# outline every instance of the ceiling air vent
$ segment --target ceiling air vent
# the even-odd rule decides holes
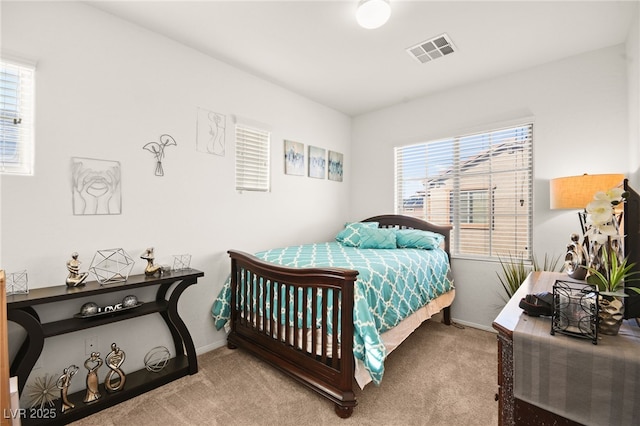
[[[446,33],[438,36],[420,43],[407,49],[407,52],[415,59],[421,63],[425,63],[455,52],[455,47]]]

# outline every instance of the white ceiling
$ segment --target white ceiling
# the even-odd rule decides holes
[[[410,1],[390,0],[393,14],[385,26],[374,30],[361,29],[355,22],[354,14],[358,0],[290,1],[87,1],[93,6],[187,45],[204,53],[351,116],[355,116],[453,87],[491,78],[585,52],[625,42],[639,1],[496,1]],[[457,49],[455,53],[421,65],[407,53],[406,49],[442,33],[447,33]]]

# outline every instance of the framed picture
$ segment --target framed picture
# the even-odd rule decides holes
[[[312,146],[309,146],[309,151],[308,155],[309,159],[309,165],[308,176],[314,178],[324,179],[326,175],[326,151],[325,149]]]
[[[328,180],[338,181],[342,182],[343,178],[343,154],[329,150],[328,153]]]
[[[284,148],[285,166],[285,174],[305,176],[304,144],[297,142],[285,140]]]

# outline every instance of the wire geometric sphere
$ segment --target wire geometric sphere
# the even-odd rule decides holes
[[[144,359],[144,363],[147,370],[151,372],[159,372],[165,367],[168,362],[170,358],[170,352],[166,347],[162,346],[158,346],[153,348],[145,355]]]

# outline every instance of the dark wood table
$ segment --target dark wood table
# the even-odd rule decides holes
[[[28,334],[21,346],[11,366],[11,376],[18,376],[19,388],[21,393],[28,377],[42,351],[45,338],[60,335],[155,313],[160,314],[172,336],[176,355],[160,372],[151,372],[143,369],[127,374],[124,389],[110,394],[104,389],[104,383],[100,385],[101,398],[89,404],[83,403],[85,390],[69,395],[68,398],[76,407],[61,414],[59,399],[54,410],[41,411],[25,409],[20,412],[23,424],[44,424],[48,423],[65,424],[79,419],[124,401],[189,374],[195,374],[198,370],[196,353],[192,338],[177,309],[178,301],[182,293],[190,286],[197,283],[198,278],[204,276],[203,272],[192,269],[164,273],[159,277],[140,275],[129,276],[125,282],[110,283],[102,285],[94,281],[80,287],[56,286],[29,290],[29,294],[18,294],[7,296],[7,319],[21,325]],[[34,307],[40,305],[90,297],[102,294],[134,289],[157,285],[156,300],[144,303],[133,309],[129,309],[107,315],[97,315],[91,318],[81,317],[74,317],[46,323],[42,323]]]

